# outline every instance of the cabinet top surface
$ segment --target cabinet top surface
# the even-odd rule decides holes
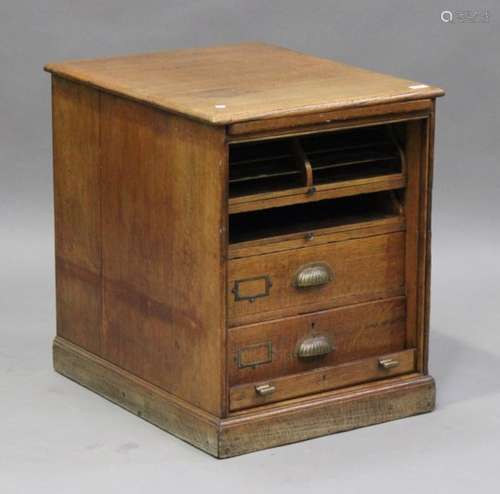
[[[57,75],[75,80],[158,107],[217,125],[282,116],[302,114],[392,102],[437,97],[445,93],[439,88],[374,72],[333,61],[304,54],[280,47],[259,43],[249,43],[109,58],[48,64],[44,69]]]

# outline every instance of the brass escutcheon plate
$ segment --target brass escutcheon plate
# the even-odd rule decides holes
[[[271,279],[268,275],[263,275],[234,281],[234,286],[232,290],[235,301],[248,301],[253,302],[255,299],[269,296],[272,284]]]
[[[270,341],[247,346],[238,350],[237,361],[238,368],[257,367],[257,366],[272,362],[272,343]]]

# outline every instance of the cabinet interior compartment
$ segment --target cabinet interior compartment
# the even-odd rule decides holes
[[[401,140],[404,124],[383,124],[351,129],[331,131],[293,137],[231,144],[229,150],[229,197],[232,198],[296,188],[334,185],[339,182],[371,178],[404,173],[404,144]]]
[[[236,197],[270,191],[288,189],[302,186],[301,173],[293,149],[293,141],[289,139],[278,139],[274,140],[230,145],[229,172],[229,191],[230,197]]]
[[[364,223],[401,216],[403,212],[403,207],[400,196],[396,191],[386,191],[292,205],[256,211],[231,214],[229,218],[229,240],[231,244],[277,236],[303,232],[307,233],[315,230],[348,225],[358,225],[362,227]]]
[[[358,179],[398,173],[402,173],[403,157],[403,152],[395,136],[392,126],[388,125],[381,125],[372,127],[342,131],[324,133],[303,137],[300,141],[306,155],[309,160],[312,170],[314,184],[318,185],[332,182]]]

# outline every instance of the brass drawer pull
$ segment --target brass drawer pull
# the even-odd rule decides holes
[[[333,274],[329,265],[325,263],[314,263],[312,264],[308,264],[301,266],[295,275],[294,286],[300,288],[319,286],[329,283],[333,278]]]
[[[274,385],[268,384],[264,384],[255,387],[256,393],[261,396],[267,396],[273,394],[276,389]]]
[[[378,363],[380,367],[384,369],[388,369],[396,367],[400,365],[400,361],[391,358],[388,358],[384,359],[380,359]]]
[[[332,344],[330,340],[327,336],[316,336],[311,338],[305,339],[299,346],[297,354],[299,358],[309,358],[321,356],[325,355],[329,353],[334,350],[334,346]]]

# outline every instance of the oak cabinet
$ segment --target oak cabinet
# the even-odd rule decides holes
[[[430,265],[430,219],[435,99],[444,93],[439,88],[376,73],[265,44],[245,44],[94,60],[73,61],[45,66],[52,75],[57,301],[57,336],[54,342],[54,369],[218,458],[230,456],[429,411],[434,407],[434,382],[427,371]]]

